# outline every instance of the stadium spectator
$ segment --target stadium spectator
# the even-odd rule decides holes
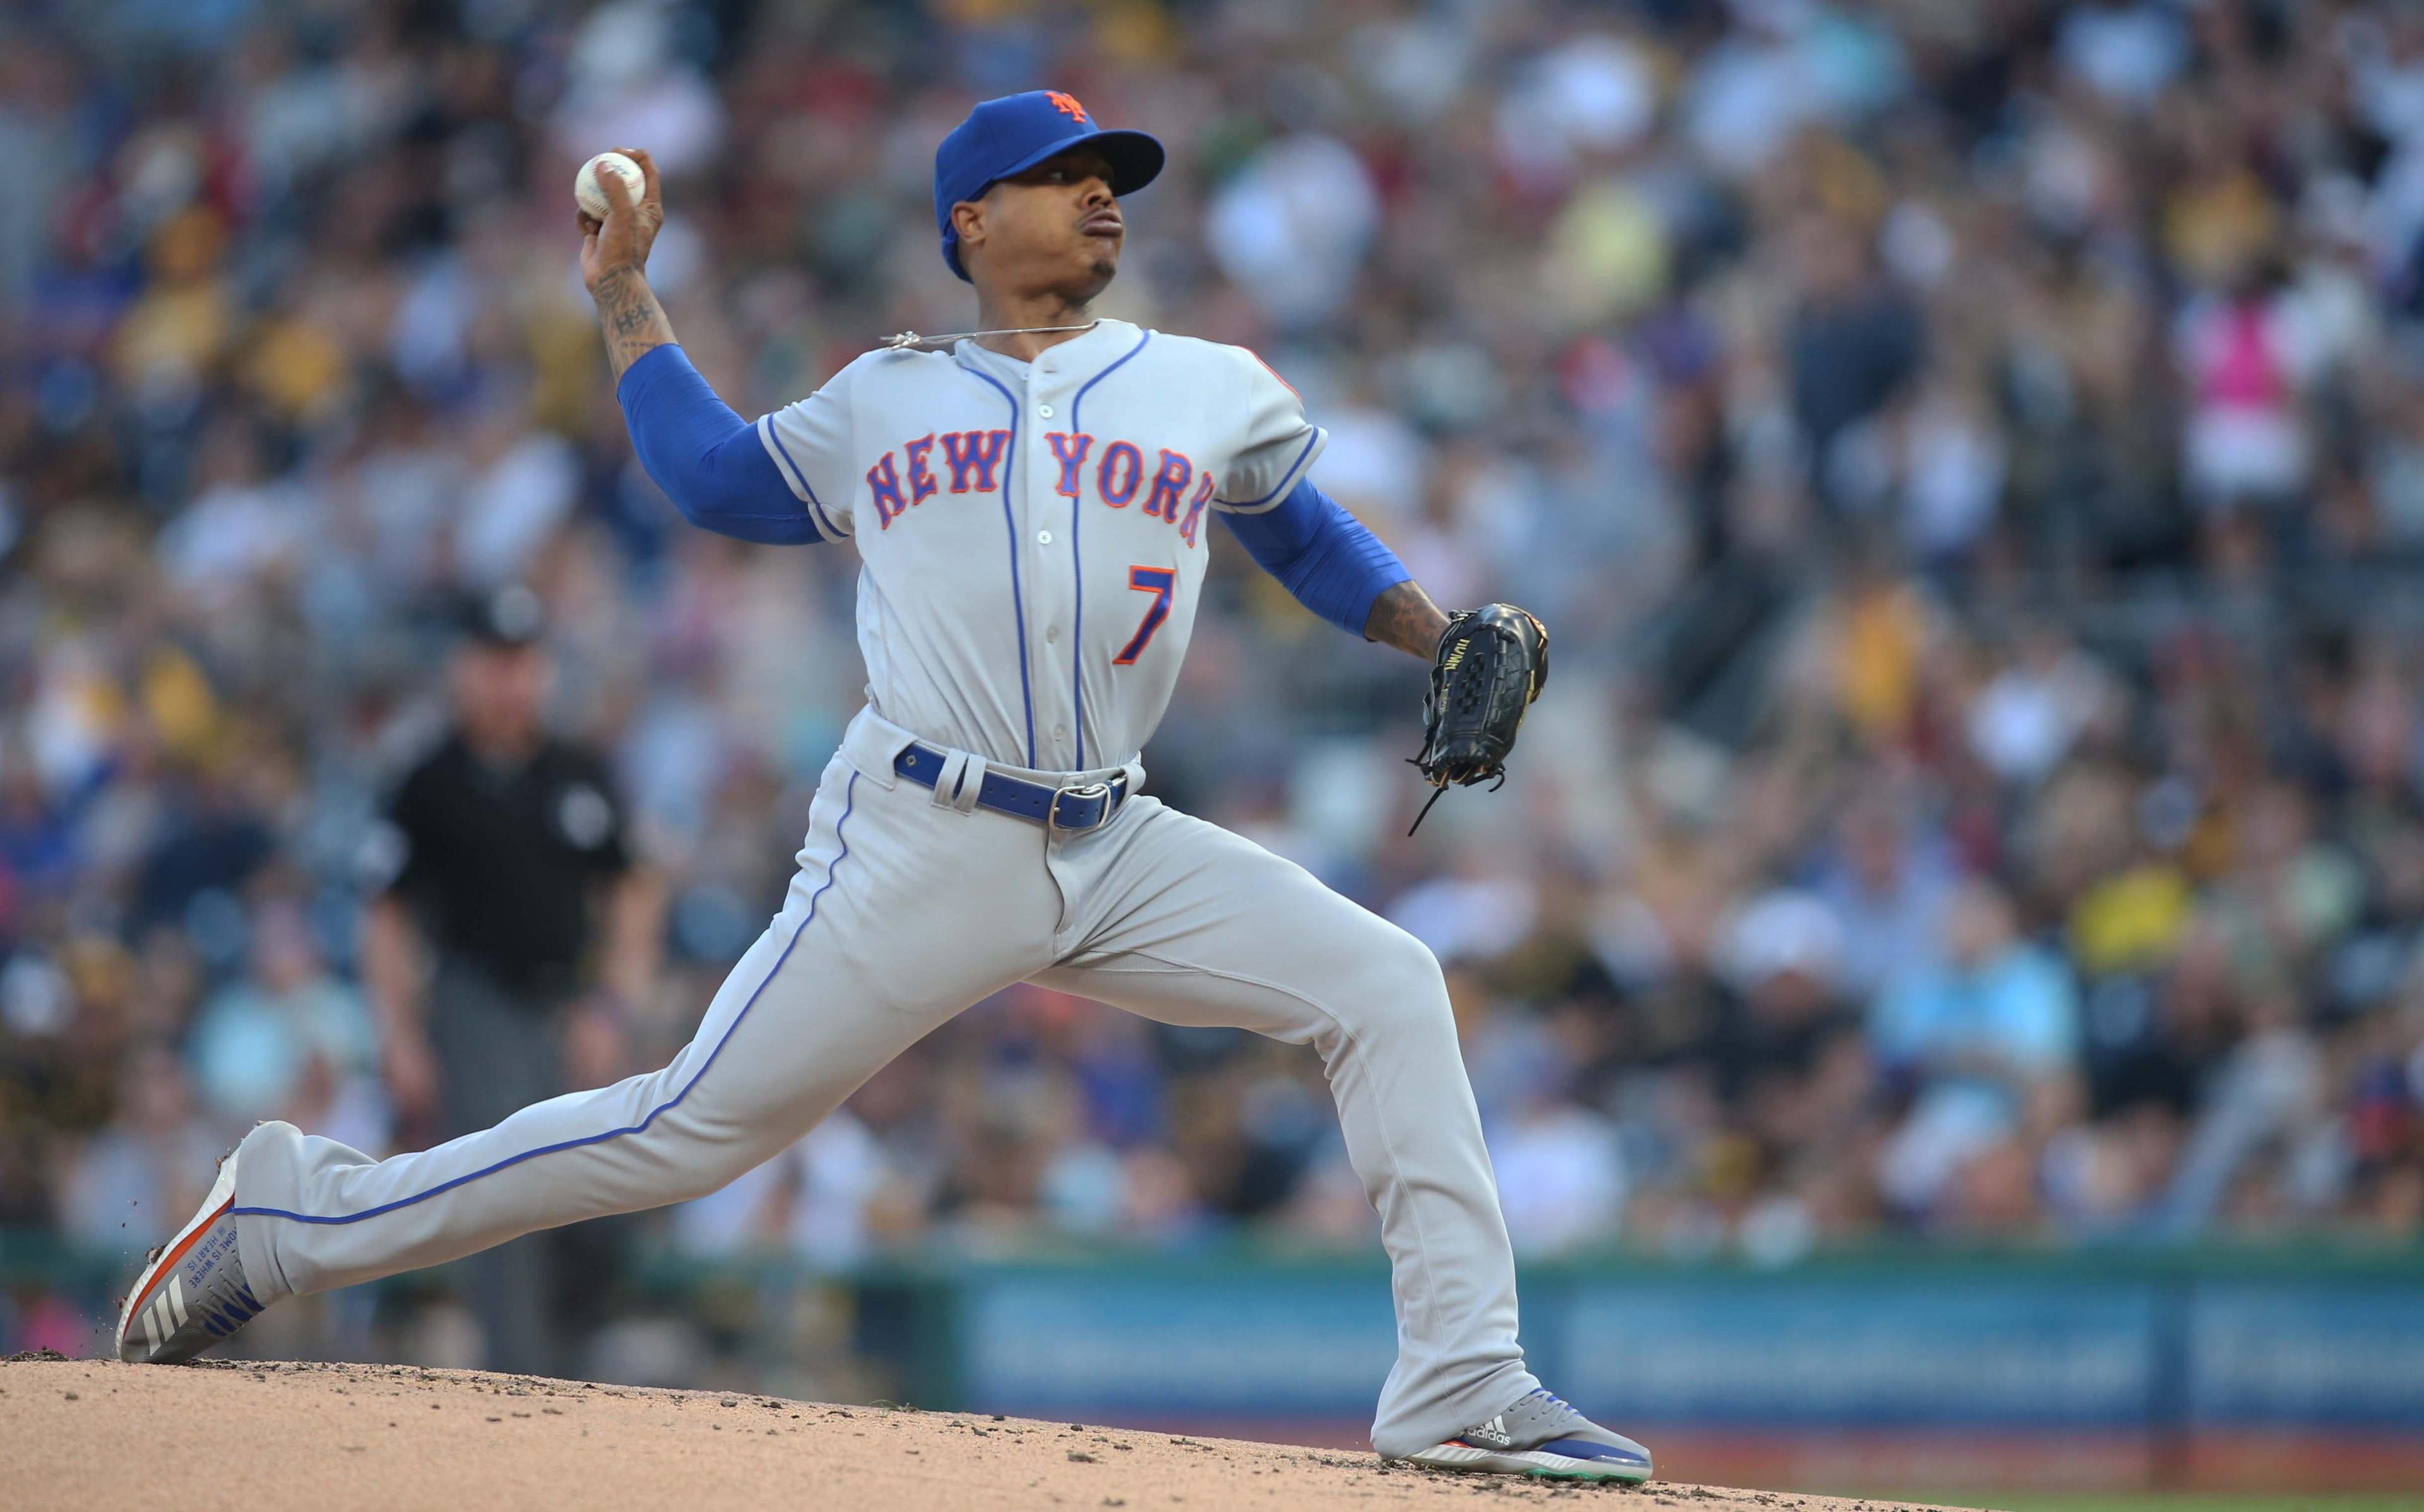
[[[1912,1090],[1911,1109],[1885,1148],[1880,1178],[1888,1198],[1909,1214],[1926,1215],[1963,1166],[2022,1131],[2077,1066],[2077,1005],[2067,968],[2059,959],[2019,936],[2013,902],[1989,882],[1972,881],[1948,909],[1938,963],[1915,965],[1880,994],[1872,1015],[1869,1037],[1881,1068]]]

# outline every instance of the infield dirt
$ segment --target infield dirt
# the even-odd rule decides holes
[[[331,1508],[440,1508],[447,1512],[525,1507],[678,1508],[685,1512],[921,1512],[930,1508],[1127,1508],[1134,1512],[1212,1512],[1313,1507],[1451,1510],[1462,1504],[1539,1502],[1620,1509],[1689,1508],[1697,1512],[1899,1512],[1891,1504],[1654,1483],[1638,1488],[1524,1482],[1393,1468],[1350,1453],[949,1412],[834,1406],[729,1393],[654,1390],[413,1367],[240,1361],[163,1368],[52,1358],[0,1361],[0,1504],[18,1512],[104,1508],[327,1512]]]

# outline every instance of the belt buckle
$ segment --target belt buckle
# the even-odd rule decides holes
[[[1108,798],[1114,785],[1108,781],[1055,788],[1047,807],[1046,816],[1046,833],[1078,833],[1080,827],[1060,825],[1059,821],[1059,804],[1063,797],[1079,799]],[[1093,823],[1082,828],[1089,830],[1098,827],[1108,816],[1109,806],[1107,801],[1103,813]]]

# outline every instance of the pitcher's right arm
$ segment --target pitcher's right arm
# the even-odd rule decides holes
[[[600,183],[611,206],[603,221],[581,215],[582,279],[596,304],[620,406],[640,464],[689,521],[715,533],[763,544],[802,544],[824,539],[827,533],[801,504],[755,428],[721,401],[683,353],[645,276],[645,261],[663,220],[659,172],[644,149],[617,149],[641,166],[644,193],[636,203],[620,179],[608,174]]]

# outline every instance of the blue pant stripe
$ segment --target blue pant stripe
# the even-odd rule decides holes
[[[809,910],[769,972],[749,997],[702,1065],[673,1097],[651,1111],[638,1123],[524,1152],[422,1191],[356,1214],[338,1216],[307,1215],[275,1208],[237,1206],[230,1210],[234,1214],[275,1218],[313,1224],[339,1225],[361,1221],[401,1209],[545,1154],[599,1144],[648,1129],[659,1116],[680,1105],[705,1075],[786,962],[815,915],[817,903],[831,886],[848,849],[842,831],[854,806],[854,789],[857,773],[853,771],[847,788],[845,812],[837,822],[837,839],[841,842],[825,882],[811,898]]]

